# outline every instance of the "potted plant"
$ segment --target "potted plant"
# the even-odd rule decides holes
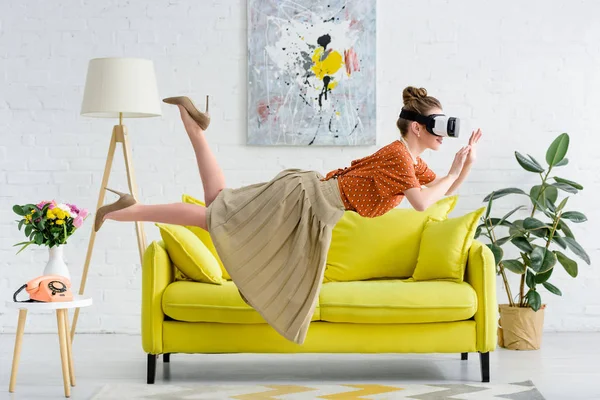
[[[17,221],[19,231],[24,227],[24,232],[29,240],[13,245],[22,246],[17,255],[30,245],[35,244],[40,246],[44,245],[49,247],[49,259],[42,275],[59,275],[70,279],[68,268],[63,259],[63,246],[67,244],[67,239],[81,226],[88,215],[88,211],[71,204],[64,204],[53,201],[44,201],[38,204],[13,205],[13,211],[22,218]]]
[[[583,189],[582,185],[570,180],[550,175],[555,169],[568,164],[566,156],[569,144],[569,136],[564,132],[554,140],[547,150],[546,155],[547,168],[543,167],[538,161],[531,156],[515,152],[517,162],[525,170],[539,175],[541,183],[533,186],[528,192],[518,188],[508,188],[495,191],[484,198],[487,208],[476,231],[476,237],[485,236],[490,242],[488,246],[494,254],[497,272],[502,277],[509,303],[500,305],[499,345],[510,349],[527,350],[540,348],[545,305],[538,289],[541,285],[554,295],[562,296],[561,290],[549,282],[555,267],[560,264],[571,277],[578,276],[578,263],[564,253],[568,250],[590,265],[590,257],[577,241],[567,222],[580,223],[587,221],[586,216],[580,212],[567,210],[569,198]],[[491,216],[494,201],[509,194],[514,194],[527,197],[527,206],[518,206],[500,218]],[[520,283],[515,300],[507,276],[507,270],[520,276]],[[532,209],[526,218],[509,220],[515,213],[528,206]],[[514,246],[520,255],[515,258],[505,258],[504,246]],[[559,193],[562,198],[559,203]]]

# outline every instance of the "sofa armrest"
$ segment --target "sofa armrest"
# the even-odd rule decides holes
[[[476,324],[476,331],[477,351],[482,352],[492,351],[496,348],[497,342],[497,332],[498,310],[496,291],[496,272],[494,256],[490,249],[480,241],[474,240],[469,252],[467,264],[465,280],[473,287],[477,295],[478,307],[474,317]]]
[[[163,349],[163,342],[162,338],[164,315],[162,307],[162,299],[163,293],[166,288],[174,279],[173,267],[163,242],[159,242],[153,241],[148,247],[144,254],[142,269],[142,344],[145,352],[151,354],[161,354]]]

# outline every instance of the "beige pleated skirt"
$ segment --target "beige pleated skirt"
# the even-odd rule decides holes
[[[333,228],[343,215],[344,208],[336,178],[321,182],[322,176],[319,172],[296,169],[285,169],[270,181],[232,189],[223,189],[207,209],[207,224],[210,235],[222,262],[245,301],[257,311],[276,331],[289,340],[299,344],[303,343],[318,300]]]

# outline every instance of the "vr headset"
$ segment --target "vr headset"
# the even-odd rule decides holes
[[[436,136],[457,138],[459,136],[460,122],[459,118],[455,117],[448,117],[443,114],[433,114],[425,116],[409,110],[401,109],[400,118],[417,122],[424,125],[427,131]]]

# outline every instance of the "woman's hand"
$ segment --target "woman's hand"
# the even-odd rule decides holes
[[[468,155],[471,149],[470,145],[469,145],[462,148],[456,153],[455,158],[448,174],[450,176],[456,179],[460,174],[466,161]]]
[[[469,165],[471,165],[476,159],[476,152],[477,144],[482,135],[481,129],[477,129],[477,131],[473,131],[469,141],[470,150],[467,156],[465,163]]]

